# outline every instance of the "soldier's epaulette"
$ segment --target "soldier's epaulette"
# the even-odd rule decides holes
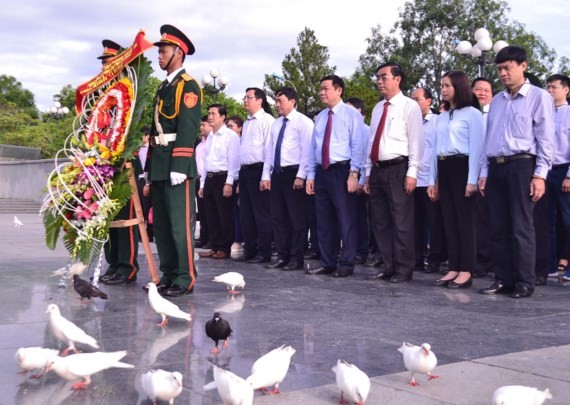
[[[189,81],[194,80],[191,76],[186,73],[182,73],[181,76],[181,77],[183,80],[188,82]]]

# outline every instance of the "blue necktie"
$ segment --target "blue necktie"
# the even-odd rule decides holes
[[[283,118],[283,123],[278,135],[275,152],[273,169],[273,173],[278,174],[282,172],[281,161],[281,149],[285,130],[287,121],[288,119],[287,118]]]

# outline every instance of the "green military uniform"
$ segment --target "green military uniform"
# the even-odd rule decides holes
[[[193,234],[191,228],[191,217],[194,210],[195,192],[195,180],[197,172],[194,150],[194,145],[199,132],[199,125],[201,118],[201,89],[197,82],[182,69],[169,84],[166,80],[158,89],[155,110],[155,120],[151,133],[151,143],[148,173],[152,186],[152,201],[154,220],[154,234],[160,262],[160,269],[163,273],[160,283],[164,285],[175,285],[188,289],[193,288],[197,275],[194,259]],[[184,173],[188,178],[181,184],[172,187],[170,180],[170,172]],[[161,140],[159,136],[162,131],[165,139]]]

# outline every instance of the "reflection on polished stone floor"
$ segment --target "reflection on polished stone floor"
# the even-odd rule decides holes
[[[171,300],[193,315],[193,322],[174,319],[164,328],[157,327],[161,317],[151,309],[141,288],[149,279],[143,255],[139,257],[142,267],[137,284],[100,287],[110,296],[107,301],[93,300],[84,305],[72,288],[62,289],[57,286],[58,279],[49,276],[51,271],[65,265],[66,255],[61,245],[54,253],[45,248],[40,218],[34,215],[20,215],[25,226],[14,229],[10,215],[0,214],[0,294],[2,305],[0,313],[0,404],[67,404],[94,403],[119,404],[150,403],[141,392],[139,377],[153,367],[183,373],[184,391],[175,402],[206,405],[221,403],[216,391],[203,391],[202,386],[213,379],[210,362],[226,368],[245,378],[257,357],[285,343],[296,349],[288,375],[280,388],[285,393],[279,398],[261,398],[257,392],[255,403],[286,403],[286,392],[311,389],[335,383],[331,368],[338,358],[354,363],[371,377],[383,376],[404,371],[400,355],[396,349],[404,341],[415,343],[430,342],[441,365],[561,345],[570,344],[569,288],[555,283],[537,289],[532,299],[516,300],[504,296],[492,297],[477,294],[475,290],[491,283],[492,279],[476,279],[473,289],[459,292],[429,286],[436,276],[415,273],[413,282],[397,285],[365,279],[374,271],[358,265],[353,278],[336,279],[326,276],[306,276],[301,271],[288,272],[264,269],[262,265],[204,259],[199,260],[199,280],[193,295]],[[135,370],[113,369],[94,375],[92,385],[85,391],[75,392],[68,389],[70,384],[52,373],[39,380],[32,380],[18,374],[13,355],[19,347],[38,346],[57,348],[58,344],[47,328],[46,306],[51,303],[59,304],[62,314],[97,339],[104,351],[128,350],[124,362],[136,365]],[[234,332],[227,349],[216,356],[209,353],[214,343],[205,336],[204,325],[217,310],[229,321]],[[246,288],[235,297],[226,294],[225,286],[211,282],[212,277],[227,271],[239,271],[245,276]],[[370,404],[388,403],[371,399]],[[333,396],[325,404],[339,401]],[[86,352],[94,350],[80,346]]]

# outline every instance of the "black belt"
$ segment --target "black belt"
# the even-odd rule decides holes
[[[258,162],[256,163],[244,165],[241,166],[241,169],[246,170],[257,168],[262,168],[264,164],[263,162]]]
[[[281,168],[282,172],[283,173],[293,171],[298,171],[299,167],[299,165],[289,165],[291,166],[286,166]]]
[[[227,175],[228,172],[226,171],[221,171],[219,172],[208,172],[207,174],[207,178],[211,178],[224,175]]]
[[[468,155],[464,154],[455,154],[453,155],[444,155],[438,156],[438,160],[442,161],[444,160],[448,160],[464,158],[468,158]]]
[[[566,163],[564,164],[554,165],[552,166],[552,170],[558,170],[563,169],[567,170],[570,165],[570,163]]]
[[[376,161],[375,165],[380,168],[394,165],[408,161],[408,157],[406,156],[401,156],[396,158],[388,160],[380,161]]]
[[[508,163],[514,161],[524,159],[528,159],[535,158],[535,155],[534,155],[527,153],[520,153],[515,155],[507,156],[489,157],[488,160],[490,164],[499,164],[499,165]]]
[[[350,160],[343,160],[345,161],[341,161],[333,163],[330,164],[328,169],[336,168],[341,166],[346,165],[350,163]]]

